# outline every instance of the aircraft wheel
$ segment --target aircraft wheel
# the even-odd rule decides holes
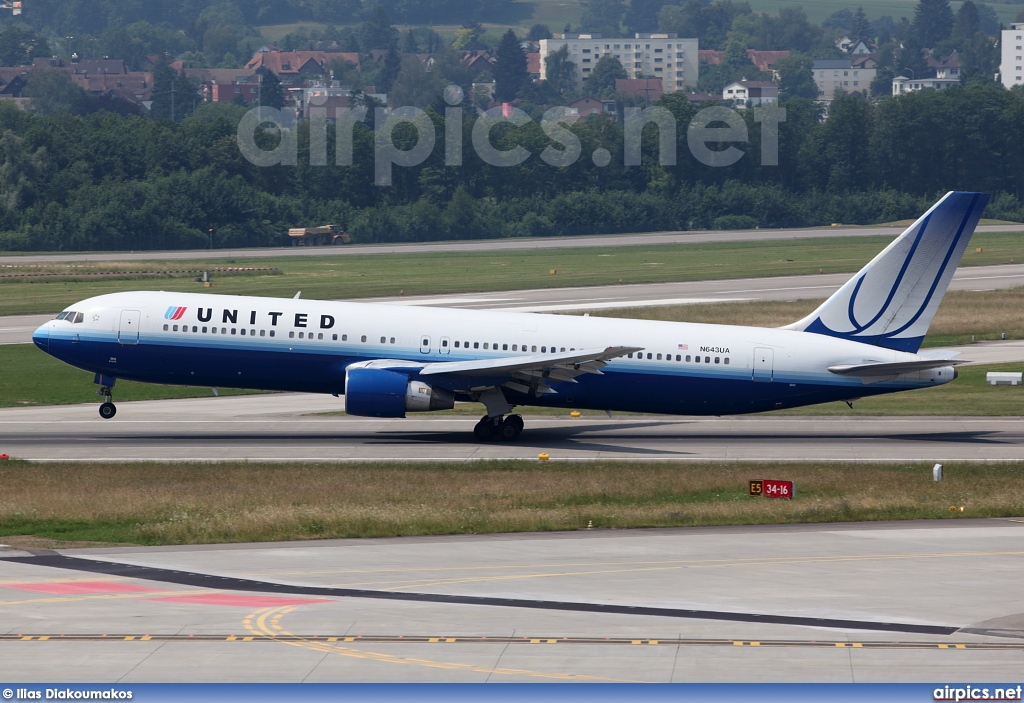
[[[116,413],[116,406],[111,402],[105,402],[99,406],[99,412],[100,416],[104,419],[110,419],[114,417]]]
[[[484,418],[475,425],[474,430],[474,436],[480,441],[484,442],[489,441],[495,437],[495,431],[492,423],[488,418]]]
[[[517,415],[513,415],[506,418],[502,423],[500,429],[500,436],[503,441],[515,441],[520,435],[524,427],[524,422],[521,416]]]

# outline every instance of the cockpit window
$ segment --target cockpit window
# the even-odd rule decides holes
[[[84,320],[84,313],[80,312],[76,312],[78,313],[74,315],[73,323],[82,323]],[[69,319],[72,317],[69,313]]]
[[[55,319],[57,320],[61,320],[65,319],[71,311],[65,311],[58,314]]]

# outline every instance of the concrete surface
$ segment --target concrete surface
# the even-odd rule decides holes
[[[1024,417],[808,417],[768,415],[702,418],[603,414],[587,410],[583,417],[524,415],[527,427],[517,443],[478,443],[471,435],[476,416],[427,414],[400,419],[381,419],[308,414],[342,410],[344,401],[329,396],[275,394],[120,403],[115,419],[101,420],[95,404],[0,409],[0,452],[16,458],[39,460],[235,460],[460,460],[498,458],[535,458],[543,451],[554,459],[735,460],[909,460],[932,461],[975,460],[1008,461],[1024,458]]]
[[[954,520],[929,522],[606,531],[513,535],[432,537],[184,547],[66,550],[74,562],[129,569],[134,578],[35,565],[32,560],[0,561],[0,679],[24,681],[659,681],[1018,681],[1024,668],[1024,520]],[[358,588],[396,594],[432,594],[657,607],[680,610],[684,616],[657,616],[350,597],[287,596],[302,586]],[[268,584],[266,595],[148,580],[139,567],[174,569],[181,573],[245,578]],[[775,618],[843,619],[855,622],[849,627],[779,624]],[[685,616],[686,608],[722,612],[739,618]],[[917,634],[898,631],[905,627],[944,628],[945,634]],[[855,624],[889,627],[869,632]]]
[[[904,231],[903,227],[850,226],[765,230],[711,231],[675,231],[565,237],[504,239],[398,244],[378,244],[323,247],[289,247],[171,251],[163,252],[118,252],[8,255],[0,256],[0,264],[78,262],[89,261],[194,260],[215,258],[250,259],[286,256],[335,255],[346,256],[403,253],[434,253],[604,247],[637,246],[712,242],[765,241],[833,237],[872,236],[896,236]],[[1024,232],[1024,224],[978,225],[976,232]]]

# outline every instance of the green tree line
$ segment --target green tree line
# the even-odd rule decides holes
[[[438,140],[430,156],[416,167],[395,167],[392,187],[374,186],[374,131],[363,122],[354,126],[352,166],[335,166],[334,139],[328,139],[327,166],[310,166],[308,124],[299,125],[297,166],[255,167],[241,155],[235,135],[244,107],[209,103],[179,122],[99,112],[84,116],[35,114],[0,105],[0,250],[131,250],[207,247],[212,227],[215,247],[285,245],[287,227],[333,223],[345,225],[357,242],[562,235],[668,229],[808,226],[836,222],[865,224],[915,217],[940,194],[951,189],[983,190],[995,194],[986,216],[1024,221],[1024,93],[985,84],[969,84],[940,92],[926,91],[872,103],[856,96],[839,95],[822,121],[818,105],[803,99],[788,100],[786,119],[779,127],[779,165],[761,165],[761,127],[751,110],[741,111],[749,136],[747,143],[709,145],[741,148],[745,155],[729,167],[708,167],[690,155],[685,127],[699,108],[680,95],[666,95],[659,103],[677,119],[676,165],[659,164],[659,137],[653,123],[643,130],[641,166],[624,166],[622,124],[598,116],[570,126],[581,146],[581,158],[569,166],[552,167],[539,158],[546,146],[561,149],[534,120],[518,127],[500,123],[491,130],[491,143],[500,151],[523,145],[531,156],[518,166],[503,168],[483,163],[471,145],[475,119],[467,109],[463,127],[464,164],[445,166],[443,113],[430,109]],[[415,138],[405,124],[393,131],[398,147],[411,148]],[[598,148],[609,150],[612,160],[603,167],[593,155]],[[269,131],[259,138],[269,144],[279,137]]]

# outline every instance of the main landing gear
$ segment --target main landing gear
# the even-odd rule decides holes
[[[97,392],[98,395],[103,395],[105,402],[99,406],[99,414],[104,419],[110,419],[114,417],[116,413],[116,407],[112,401],[112,388],[109,386],[102,386]]]
[[[483,416],[474,428],[474,435],[480,441],[515,441],[520,435],[524,427],[524,421],[520,415],[510,415],[506,417],[499,416],[493,417]]]

